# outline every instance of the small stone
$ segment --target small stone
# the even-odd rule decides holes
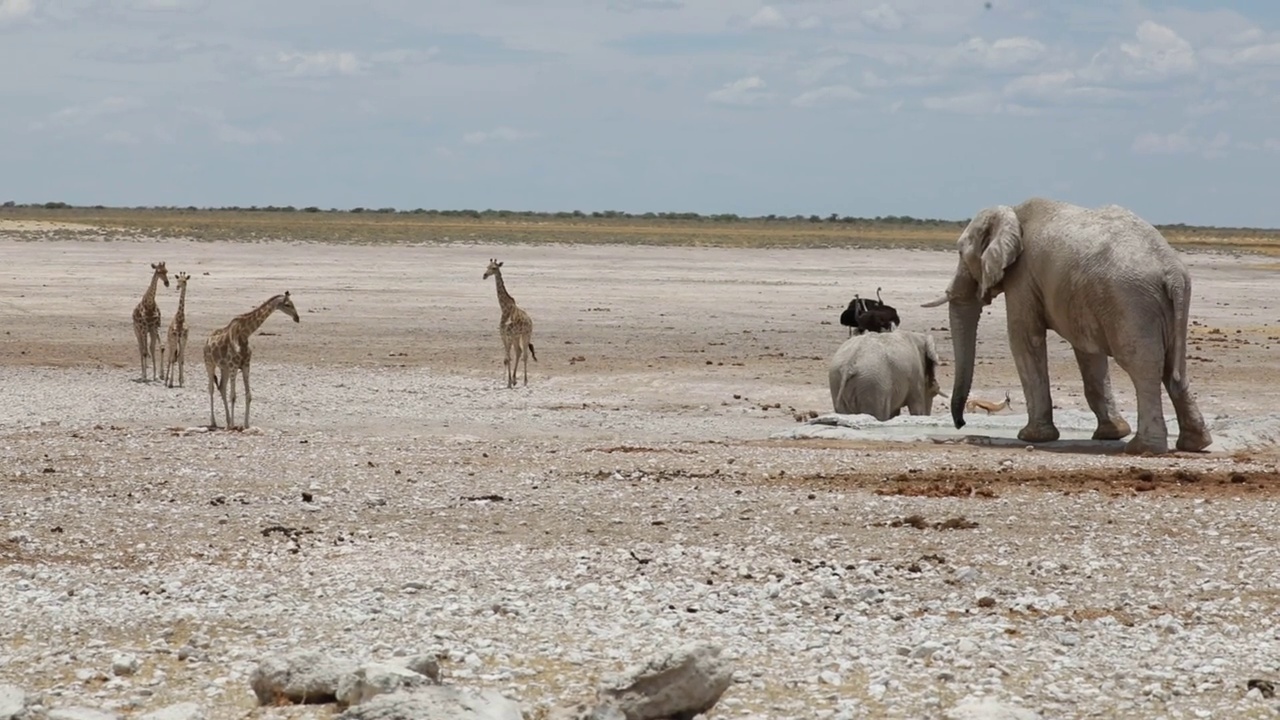
[[[131,654],[123,653],[115,655],[112,660],[111,670],[114,675],[119,676],[130,676],[136,673],[140,667],[140,662],[137,657]]]

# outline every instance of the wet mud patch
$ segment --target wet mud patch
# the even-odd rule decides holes
[[[841,492],[861,490],[881,495],[985,500],[1020,491],[1053,492],[1067,495],[1093,491],[1110,497],[1159,496],[1212,499],[1217,498],[1255,498],[1280,496],[1280,472],[1230,469],[1198,470],[1183,468],[1145,468],[1131,465],[1127,467],[1054,470],[1000,468],[996,469],[959,468],[938,470],[924,470],[887,476],[882,473],[843,473],[787,474],[769,478],[765,483],[802,489]]]

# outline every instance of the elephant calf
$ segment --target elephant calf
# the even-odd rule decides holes
[[[853,336],[841,345],[831,359],[829,370],[830,391],[835,412],[845,414],[869,414],[882,422],[897,416],[905,405],[912,415],[931,415],[933,397],[941,394],[935,373],[938,362],[934,341],[931,335],[905,330],[889,333],[871,333]]]

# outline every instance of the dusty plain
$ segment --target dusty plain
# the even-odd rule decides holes
[[[951,387],[946,309],[917,307],[943,290],[956,263],[953,247],[692,247],[682,244],[505,241],[499,228],[478,237],[373,243],[201,240],[11,220],[0,228],[0,680],[40,694],[45,707],[87,705],[129,715],[194,698],[211,718],[330,717],[330,707],[256,708],[245,677],[261,655],[306,647],[358,658],[438,651],[448,682],[501,689],[536,717],[549,706],[589,698],[599,677],[687,640],[717,642],[734,656],[741,676],[710,717],[939,717],[966,696],[992,696],[1052,717],[1275,717],[1277,701],[1247,687],[1249,679],[1280,680],[1280,567],[1275,563],[1280,455],[1275,448],[1152,458],[930,444],[779,441],[768,436],[830,406],[825,362],[847,335],[836,319],[853,294],[882,292],[910,328],[934,333],[944,360],[940,381]],[[1206,418],[1280,413],[1280,306],[1272,248],[1205,245],[1183,251],[1193,276],[1191,379]],[[254,338],[252,429],[211,432],[201,345],[208,332],[284,289],[292,292],[302,322],[274,315]],[[185,387],[141,382],[130,318],[156,260],[190,274]],[[504,388],[494,282],[480,279],[489,257],[503,259],[507,288],[535,322],[528,387]],[[975,396],[1021,400],[998,299],[981,325]],[[1086,407],[1069,345],[1050,336],[1054,402],[1065,409]],[[125,653],[142,659],[136,674],[114,676],[111,659]],[[1132,422],[1132,385],[1113,368],[1114,388]],[[174,287],[157,293],[166,327],[178,302]]]

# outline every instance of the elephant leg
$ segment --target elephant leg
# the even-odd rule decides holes
[[[1179,378],[1174,379],[1171,373],[1166,373],[1164,384],[1174,407],[1179,427],[1179,432],[1176,444],[1178,451],[1199,452],[1204,450],[1213,442],[1190,387],[1189,379],[1184,368]]]
[[[1021,321],[1015,324],[1014,316],[1010,314],[1008,327],[1010,347],[1023,389],[1028,411],[1028,423],[1018,432],[1017,439],[1027,442],[1049,442],[1059,439],[1060,434],[1054,423],[1049,384],[1045,328],[1042,323],[1028,329]]]
[[[1129,375],[1134,384],[1137,401],[1137,432],[1126,445],[1125,452],[1131,454],[1141,454],[1146,453],[1163,454],[1168,452],[1167,426],[1164,420],[1161,389],[1163,361],[1162,353],[1150,351],[1144,348],[1128,357],[1117,357],[1117,362]]]
[[[1092,437],[1096,440],[1117,440],[1131,434],[1131,427],[1117,411],[1110,381],[1108,356],[1101,353],[1087,353],[1075,348],[1075,357],[1082,377],[1086,402],[1097,418],[1098,424]]]

